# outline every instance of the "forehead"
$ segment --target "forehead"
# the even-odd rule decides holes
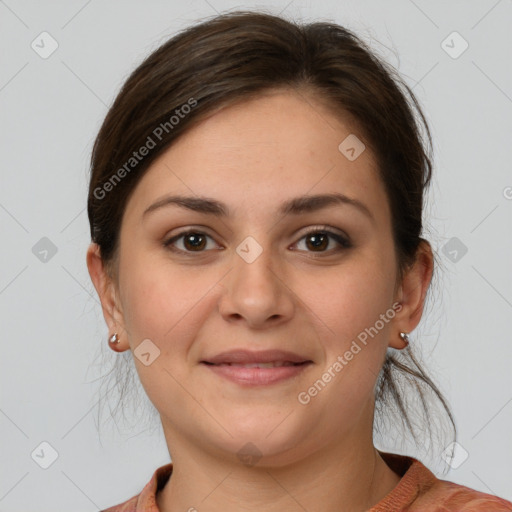
[[[126,215],[136,214],[140,217],[149,205],[169,193],[215,197],[236,211],[278,208],[283,201],[300,195],[338,192],[363,201],[377,218],[388,216],[387,202],[371,151],[367,148],[354,160],[350,161],[340,149],[340,144],[349,137],[357,137],[357,128],[350,125],[311,96],[288,91],[276,91],[227,107],[207,117],[184,134],[169,148],[156,159],[140,181],[126,208]]]

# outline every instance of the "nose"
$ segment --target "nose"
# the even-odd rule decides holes
[[[224,291],[219,303],[219,311],[226,321],[246,323],[251,329],[263,329],[270,326],[276,326],[287,321],[293,316],[294,308],[293,292],[282,271],[278,270],[282,267],[273,260],[270,249],[265,249],[256,260],[249,263],[236,253],[233,257],[233,267],[224,280]]]

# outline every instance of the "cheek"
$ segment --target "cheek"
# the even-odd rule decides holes
[[[321,279],[303,278],[302,288],[306,291],[303,299],[313,313],[312,318],[319,319],[324,328],[340,343],[349,342],[363,330],[373,325],[392,305],[392,293],[393,287],[392,276],[390,272],[384,272],[380,264],[372,264],[371,260],[355,259],[349,263],[340,266],[338,270],[327,275]]]
[[[144,339],[149,338],[157,344],[163,355],[170,350],[174,355],[189,345],[200,325],[194,318],[202,315],[208,304],[208,292],[218,280],[204,272],[199,277],[197,272],[190,274],[165,260],[132,255],[129,260],[129,267],[124,268],[124,274],[120,276],[121,282],[123,309],[125,324],[131,338],[132,350]]]
[[[321,403],[330,402],[329,413],[341,420],[357,411],[373,396],[375,382],[380,371],[388,344],[389,331],[394,312],[392,305],[392,291],[391,274],[385,275],[378,266],[353,266],[342,270],[338,279],[326,280],[323,286],[310,299],[314,313],[311,317],[316,322],[315,329],[318,333],[325,352],[325,365],[315,377],[328,383],[322,399],[317,402],[320,409]]]

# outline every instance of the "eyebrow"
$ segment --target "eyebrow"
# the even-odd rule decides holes
[[[346,205],[351,206],[367,216],[373,221],[374,217],[368,207],[360,201],[340,193],[329,193],[331,194],[309,195],[300,196],[287,201],[282,204],[279,210],[280,215],[298,215],[306,213],[314,212],[327,207],[337,205]],[[143,213],[143,219],[148,214],[162,208],[174,205],[183,208],[200,213],[213,215],[220,218],[230,217],[230,211],[226,204],[207,197],[170,195],[166,196],[149,206]]]

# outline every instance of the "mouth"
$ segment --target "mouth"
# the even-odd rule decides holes
[[[309,358],[293,352],[280,350],[251,351],[244,349],[238,349],[220,353],[211,357],[208,357],[199,362],[212,365],[248,365],[261,365],[266,368],[270,367],[295,365],[307,362],[312,362]]]
[[[229,363],[231,362],[219,363],[217,364],[205,361],[200,362],[207,365],[216,366],[225,366],[245,368],[260,368],[264,369],[291,366],[299,366],[307,364],[313,361],[305,361],[296,363],[289,361],[273,361],[261,363],[244,363],[246,364],[238,363]]]
[[[274,384],[298,376],[309,366],[315,363],[309,358],[294,353],[277,350],[262,351],[258,352],[244,350],[234,350],[229,352],[225,352],[199,362],[217,375],[243,386],[260,386]]]

